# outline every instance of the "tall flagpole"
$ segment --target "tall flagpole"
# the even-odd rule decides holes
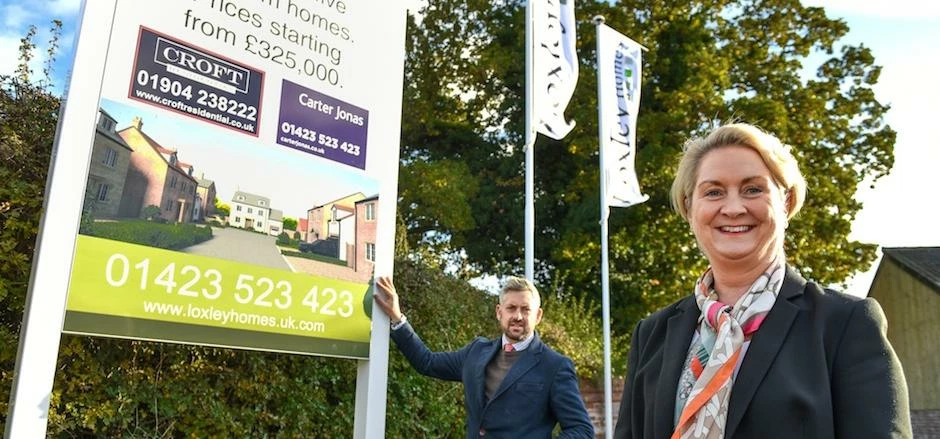
[[[605,155],[603,138],[606,132],[606,122],[603,111],[604,107],[604,91],[601,86],[603,74],[609,72],[601,72],[600,68],[601,50],[600,27],[604,22],[604,17],[599,15],[592,18],[596,28],[596,64],[598,88],[598,112],[600,187],[601,265],[602,303],[603,346],[604,364],[604,433],[606,439],[612,439],[613,432],[612,409],[612,383],[611,360],[609,284],[608,249],[608,221],[610,209],[607,197],[607,169],[605,165]]]
[[[533,75],[534,71],[533,62],[533,10],[532,2],[538,0],[528,0],[526,7],[526,32],[525,40],[526,50],[525,63],[526,84],[525,91],[525,217],[524,223],[525,231],[525,277],[529,280],[534,282],[534,226],[535,222],[534,207],[534,144],[536,136],[533,127],[533,111],[534,107]]]

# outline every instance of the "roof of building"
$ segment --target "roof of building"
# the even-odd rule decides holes
[[[309,212],[316,209],[330,205],[336,204],[348,198],[352,198],[353,199],[352,203],[355,204],[355,202],[366,197],[362,192],[356,192],[333,200],[323,204],[315,206],[307,211]]]
[[[133,152],[133,148],[125,142],[123,138],[115,131],[113,127],[109,131],[102,128],[99,122],[96,126],[96,131],[101,134],[114,141],[127,150]],[[103,109],[99,107],[99,113],[115,124],[117,123],[115,119],[108,113]]]
[[[212,180],[201,178],[196,178],[199,187],[204,187],[208,188],[214,184],[214,181]]]
[[[283,216],[283,212],[281,210],[275,209],[271,209],[269,216],[269,220],[276,221],[282,221]]]
[[[366,202],[378,200],[379,196],[378,194],[375,194],[355,202],[358,204]]]
[[[147,144],[149,146],[164,160],[168,167],[176,169],[186,177],[192,179],[195,183],[195,178],[179,166],[180,164],[178,157],[177,151],[168,149],[164,147],[158,142],[142,130],[142,122],[139,117],[135,117],[135,118],[131,125],[118,131],[117,134],[126,142],[127,140],[124,133],[132,129],[136,130]],[[175,154],[177,154],[177,158],[176,163],[172,164],[170,162],[170,156]]]
[[[233,202],[265,208],[270,208],[270,199],[262,196],[241,191],[236,191],[232,198]]]
[[[107,118],[116,123],[117,123],[116,119],[109,113],[105,110],[103,108],[99,107],[99,113],[101,113],[107,117]]]
[[[306,231],[308,227],[308,219],[304,218],[299,218],[298,221],[297,230],[300,231]]]
[[[890,258],[896,262],[908,272],[925,283],[933,288],[936,292],[940,293],[940,247],[900,247],[896,248],[883,248],[883,253],[886,258]]]

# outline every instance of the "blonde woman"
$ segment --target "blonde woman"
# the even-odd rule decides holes
[[[730,124],[715,129],[705,137],[687,141],[671,191],[674,208],[689,224],[709,265],[686,297],[639,322],[634,331],[615,438],[907,438],[912,437],[906,385],[899,362],[886,337],[886,321],[880,306],[872,299],[860,299],[823,288],[802,278],[787,262],[783,243],[789,219],[798,213],[806,197],[806,183],[792,154],[778,139],[748,124]]]

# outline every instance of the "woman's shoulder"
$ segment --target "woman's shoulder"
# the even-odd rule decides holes
[[[854,317],[863,316],[862,320],[870,320],[877,324],[883,321],[883,313],[880,306],[875,299],[850,295],[834,289],[823,287],[814,282],[807,281],[801,297],[799,297],[802,306],[820,318],[835,324],[840,327],[846,324]]]
[[[824,306],[828,308],[841,309],[849,310],[856,306],[867,298],[855,296],[830,288],[824,287],[813,281],[806,281],[803,293],[805,299],[819,306]]]
[[[655,311],[640,321],[640,325],[646,325],[655,326],[657,323],[665,321],[679,313],[688,311],[699,312],[696,304],[692,295],[685,295],[671,304]]]

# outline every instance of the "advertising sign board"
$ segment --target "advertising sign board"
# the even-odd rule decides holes
[[[378,217],[394,217],[394,203],[384,203],[379,190],[391,173],[379,164],[397,158],[397,142],[385,141],[370,147],[369,139],[397,139],[398,135],[370,121],[399,119],[400,84],[387,84],[374,66],[376,51],[401,49],[379,37],[380,19],[366,1],[176,1],[160,2],[118,2],[109,45],[97,121],[70,281],[64,332],[360,358],[368,357],[371,298],[367,294],[378,249],[391,246],[377,241]]]
[[[391,273],[403,76],[405,7],[397,1],[345,0],[98,0],[84,3],[73,72],[58,131],[23,326],[6,434],[23,438],[43,435],[61,332],[360,359],[355,437],[379,437],[383,431],[388,318],[376,315],[377,329],[372,328],[370,283],[374,273]]]

